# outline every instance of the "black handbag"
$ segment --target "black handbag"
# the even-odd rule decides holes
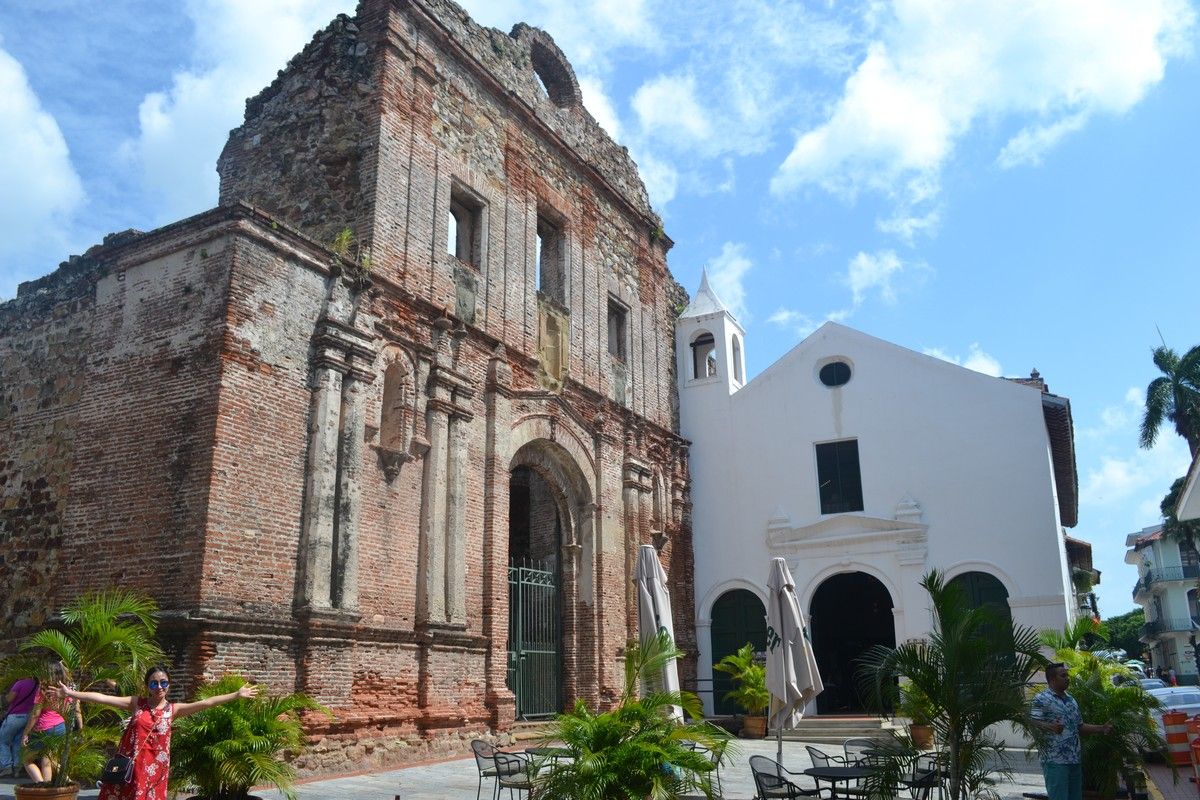
[[[118,753],[110,758],[105,764],[99,782],[110,785],[122,785],[130,782],[133,776],[134,758]],[[153,724],[154,716],[151,711],[152,726],[151,731],[147,733],[146,740],[142,742],[144,746],[153,732]],[[130,719],[128,724],[132,725],[134,720]],[[134,749],[135,756],[138,747]]]
[[[133,759],[128,756],[117,754],[109,759],[104,766],[100,779],[101,783],[112,785],[121,785],[127,783],[132,779],[133,767]]]

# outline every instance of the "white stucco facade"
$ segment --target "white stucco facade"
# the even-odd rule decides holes
[[[1004,586],[1014,622],[1039,628],[1064,626],[1073,611],[1051,442],[1043,409],[1045,395],[1039,388],[988,376],[921,354],[834,323],[825,324],[768,369],[743,386],[744,366],[733,363],[734,355],[744,356],[744,332],[705,284],[677,324],[682,435],[692,441],[691,456],[696,613],[701,687],[712,677],[711,617],[715,601],[731,589],[747,589],[764,599],[770,557],[787,557],[806,614],[812,614],[813,593],[832,575],[859,572],[875,577],[891,596],[895,642],[925,636],[930,628],[928,597],[918,582],[934,566],[951,578],[970,571],[990,574]],[[822,514],[815,453],[817,443],[856,440],[861,475],[862,511]],[[716,343],[716,376],[697,375],[692,343],[709,332]],[[832,389],[818,379],[820,369],[835,360],[850,367],[850,381]]]

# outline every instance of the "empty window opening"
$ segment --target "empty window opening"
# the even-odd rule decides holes
[[[830,514],[862,511],[864,507],[857,440],[816,444],[817,469],[821,514]]]
[[[827,387],[836,387],[844,385],[849,382],[851,375],[851,370],[848,364],[842,361],[837,361],[824,365],[820,370],[818,376],[820,381]]]
[[[692,343],[692,358],[693,378],[697,379],[713,377],[717,375],[717,365],[714,336],[710,333],[704,332],[697,336]]]
[[[739,337],[735,335],[732,338],[732,351],[734,378],[739,383],[743,382],[742,350]]]
[[[452,189],[447,228],[447,249],[449,254],[478,269],[482,264],[483,204],[455,185]]]
[[[625,361],[627,356],[627,309],[617,301],[609,297],[607,320],[608,351],[611,356],[621,361]]]
[[[537,220],[537,237],[536,254],[537,264],[536,289],[546,297],[565,307],[567,297],[565,255],[565,237],[562,227],[540,213]]]

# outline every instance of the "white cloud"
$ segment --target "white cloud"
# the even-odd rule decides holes
[[[1130,451],[1122,455],[1102,457],[1099,466],[1089,470],[1081,481],[1080,504],[1097,509],[1136,505],[1139,509],[1139,514],[1151,524],[1160,518],[1158,506],[1173,481],[1187,472],[1191,460],[1187,445],[1180,436],[1162,436],[1154,447],[1148,450],[1136,448],[1136,437],[1131,437]]]
[[[938,358],[993,377],[998,377],[1003,374],[1000,362],[994,357],[984,351],[979,343],[972,343],[969,347],[966,357],[953,355],[941,348],[929,347],[923,349],[924,354]]]
[[[911,200],[912,187],[905,184],[912,175],[936,175],[961,139],[978,121],[1032,120],[1003,150],[1001,164],[1035,163],[1041,153],[1084,123],[1090,114],[1127,112],[1162,78],[1168,58],[1186,51],[1196,15],[1187,0],[1144,0],[1135,4],[1121,0],[997,0],[969,3],[952,0],[897,0],[889,14],[879,17],[880,30],[823,123],[802,133],[771,182],[774,193],[788,193],[810,183],[847,196],[868,188]]]
[[[904,265],[894,251],[887,250],[872,254],[860,252],[851,259],[844,281],[851,290],[855,307],[859,306],[873,289],[883,301],[890,304],[896,302],[896,294],[892,283],[893,277],[904,269]]]
[[[618,115],[613,104],[605,91],[602,79],[592,76],[582,76],[578,80],[582,97],[583,104],[601,126],[614,141],[619,141],[621,137],[621,127]]]
[[[652,205],[660,209],[672,200],[677,192],[679,180],[678,170],[670,163],[657,158],[646,152],[632,152],[634,160],[638,167],[639,174],[645,185]]]
[[[696,96],[695,78],[687,75],[660,75],[648,81],[638,88],[631,102],[644,132],[652,136],[673,140],[682,148],[707,143],[713,133],[710,123],[709,114],[701,105]]]
[[[1026,127],[1010,140],[997,156],[997,163],[1005,169],[1021,165],[1040,165],[1043,155],[1065,136],[1082,129],[1088,120],[1089,115],[1085,112],[1080,112],[1049,124],[1039,124]]]
[[[1104,407],[1100,412],[1100,425],[1077,428],[1077,435],[1082,438],[1102,439],[1113,434],[1124,434],[1127,441],[1135,441],[1142,416],[1144,397],[1143,391],[1135,387],[1129,387],[1120,403]]]
[[[712,287],[734,317],[744,324],[749,321],[749,315],[745,303],[744,275],[752,268],[753,264],[745,254],[745,245],[738,243],[726,242],[722,247],[721,252],[707,263],[706,267]]]
[[[44,110],[21,65],[4,50],[0,48],[0,185],[7,187],[0,196],[0,263],[31,262],[28,270],[20,269],[0,277],[0,298],[14,296],[18,281],[41,271],[46,252],[61,252],[66,248],[64,230],[72,214],[85,199],[82,184],[73,166],[65,140],[55,119]]]
[[[630,45],[648,48],[658,45],[659,34],[644,0],[588,0],[584,2],[564,3],[553,0],[467,0],[461,3],[477,22],[508,32],[516,22],[522,21],[548,31],[577,70],[599,73],[608,69],[611,52]]]
[[[230,129],[241,124],[245,99],[258,93],[303,46],[339,12],[354,12],[352,0],[261,0],[251,4],[236,0],[190,0],[185,7],[195,24],[196,39],[189,66],[175,73],[169,89],[146,95],[139,108],[139,135],[125,142],[121,152],[140,173],[144,185],[159,201],[161,221],[197,212],[216,203],[217,182],[214,165]]]

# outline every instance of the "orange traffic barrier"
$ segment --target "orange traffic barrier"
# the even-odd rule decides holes
[[[1200,738],[1193,740],[1190,746],[1192,763],[1195,776],[1194,780],[1196,781],[1198,791],[1200,791]]]
[[[1170,711],[1163,714],[1163,721],[1170,762],[1177,767],[1188,767],[1192,761],[1191,752],[1188,743],[1188,732],[1187,727],[1188,717],[1185,712]]]
[[[1190,744],[1200,737],[1200,714],[1197,714],[1189,719],[1187,723],[1188,740]]]

